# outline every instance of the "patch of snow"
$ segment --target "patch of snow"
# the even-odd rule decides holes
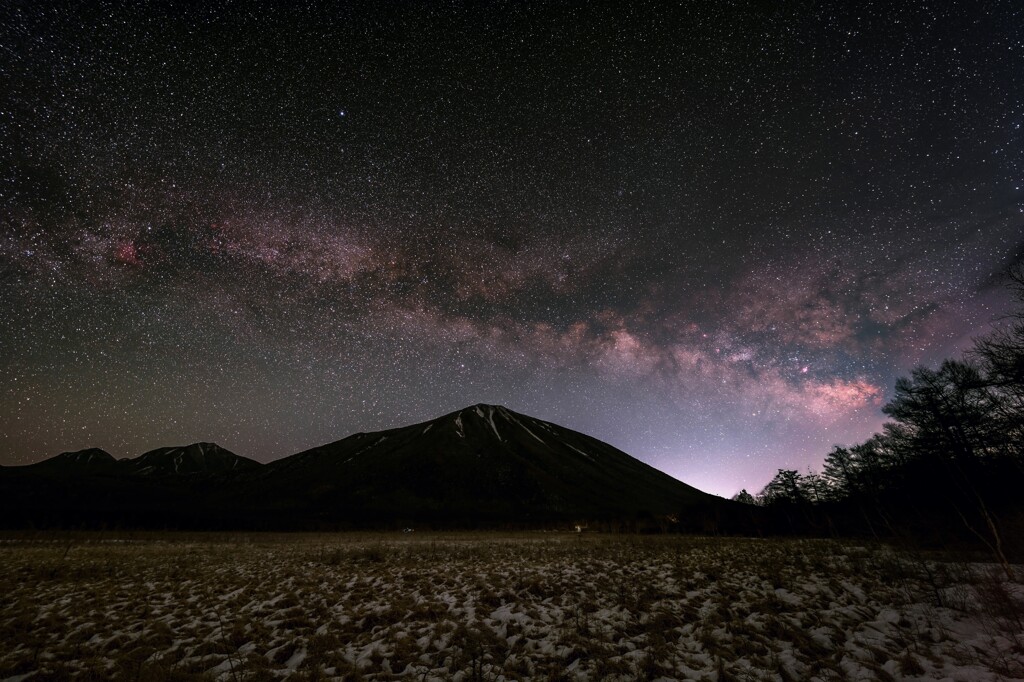
[[[589,460],[594,461],[594,458],[590,455],[582,451],[568,443],[563,443],[568,447],[581,455]]]
[[[493,408],[488,405],[488,412],[487,417],[493,430],[499,441],[504,442],[499,433],[496,427],[493,416]],[[479,408],[476,409],[479,411]]]
[[[498,409],[502,409],[505,414],[507,418],[513,421],[527,432],[531,436],[543,444],[547,445],[543,440],[534,433],[522,422],[506,411],[504,411],[502,407]]]
[[[304,648],[295,652],[283,666],[288,670],[295,671],[307,656],[307,652]]]
[[[373,442],[361,448],[354,453],[353,452],[353,457],[357,456],[370,449],[380,444],[385,441],[388,437],[386,435]],[[346,462],[351,461],[352,457],[350,457]]]

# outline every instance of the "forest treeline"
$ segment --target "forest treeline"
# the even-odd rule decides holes
[[[962,358],[945,360],[937,369],[918,367],[908,376],[897,380],[893,399],[882,409],[890,419],[881,432],[856,446],[836,446],[826,456],[821,473],[783,469],[755,496],[743,490],[733,499],[775,511],[773,518],[798,530],[822,526],[847,532],[851,530],[934,537],[968,535],[988,546],[1003,563],[1007,561],[1007,537],[1012,545],[1024,532],[1024,366],[1024,265],[1010,271],[1009,282],[1019,306],[993,333],[977,340]]]

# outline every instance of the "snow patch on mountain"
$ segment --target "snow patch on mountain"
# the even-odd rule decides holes
[[[498,409],[507,419],[512,421],[519,426],[540,443],[547,445],[547,443],[532,431],[521,421],[503,407],[499,407]]]
[[[581,455],[589,460],[594,461],[594,458],[589,454],[575,447],[568,443],[563,443],[568,447]]]
[[[504,442],[495,424],[494,419],[494,410],[492,406],[488,406],[487,418],[491,426],[491,427],[499,441]]]

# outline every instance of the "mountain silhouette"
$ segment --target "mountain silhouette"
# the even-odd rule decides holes
[[[257,461],[237,455],[213,443],[195,443],[188,446],[159,448],[145,453],[132,460],[126,460],[124,464],[129,464],[133,473],[141,475],[175,475],[221,473],[257,469],[263,466]]]
[[[477,404],[423,423],[372,433],[362,433],[270,463],[252,475],[252,486],[262,500],[274,500],[280,509],[304,508],[326,518],[349,515],[372,518],[447,519],[526,522],[565,519],[599,519],[674,514],[686,507],[717,499],[683,483],[609,445],[587,435],[495,405]]]
[[[167,476],[197,474],[209,474],[249,470],[263,466],[259,462],[237,455],[214,443],[195,443],[190,445],[158,448],[147,452],[135,458],[118,460],[102,449],[94,448],[62,453],[49,459],[30,465],[24,468],[56,474],[118,474],[144,476]]]
[[[89,448],[82,450],[62,453],[51,458],[28,466],[37,470],[44,471],[76,473],[83,473],[114,470],[118,462],[110,453],[98,448]]]
[[[446,527],[540,526],[563,523],[637,521],[699,516],[728,503],[695,489],[601,441],[581,433],[495,405],[477,404],[426,422],[372,433],[359,433],[264,465],[210,443],[156,449],[131,459],[117,460],[99,448],[65,453],[36,464],[0,469],[0,521],[8,525],[43,525],[96,524],[211,528],[232,527],[298,528],[415,525]]]

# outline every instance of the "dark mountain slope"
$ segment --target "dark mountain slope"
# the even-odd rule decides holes
[[[217,474],[238,471],[248,471],[260,468],[264,465],[254,460],[237,455],[213,443],[195,443],[187,446],[159,448],[145,453],[136,458],[124,461],[125,470],[130,473],[140,475],[166,475]]]
[[[84,450],[62,453],[46,460],[26,466],[37,471],[46,471],[56,473],[62,472],[83,474],[88,473],[107,472],[113,470],[117,464],[117,460],[104,450],[97,448],[89,448]]]
[[[304,509],[321,518],[420,519],[526,523],[555,520],[629,518],[647,515],[677,514],[686,507],[711,503],[717,500],[589,436],[497,406],[479,404],[420,424],[374,433],[362,433],[273,462],[247,478],[249,493],[283,511]]]
[[[375,433],[362,433],[264,465],[208,443],[150,451],[136,458],[117,461],[102,451],[69,452],[36,465],[0,469],[0,522],[6,525],[216,528],[289,528],[416,525],[451,527],[537,526],[578,521],[629,522],[677,517],[681,528],[700,529],[702,519],[717,519],[728,502],[699,491],[589,436],[497,406],[480,404],[426,422]]]
[[[198,443],[187,446],[156,449],[136,458],[117,460],[102,450],[94,449],[62,454],[32,465],[4,468],[0,473],[0,524],[10,527],[41,526],[77,527],[84,526],[210,528],[250,527],[250,520],[223,502],[235,476],[264,466],[253,460],[238,456],[214,444]]]

